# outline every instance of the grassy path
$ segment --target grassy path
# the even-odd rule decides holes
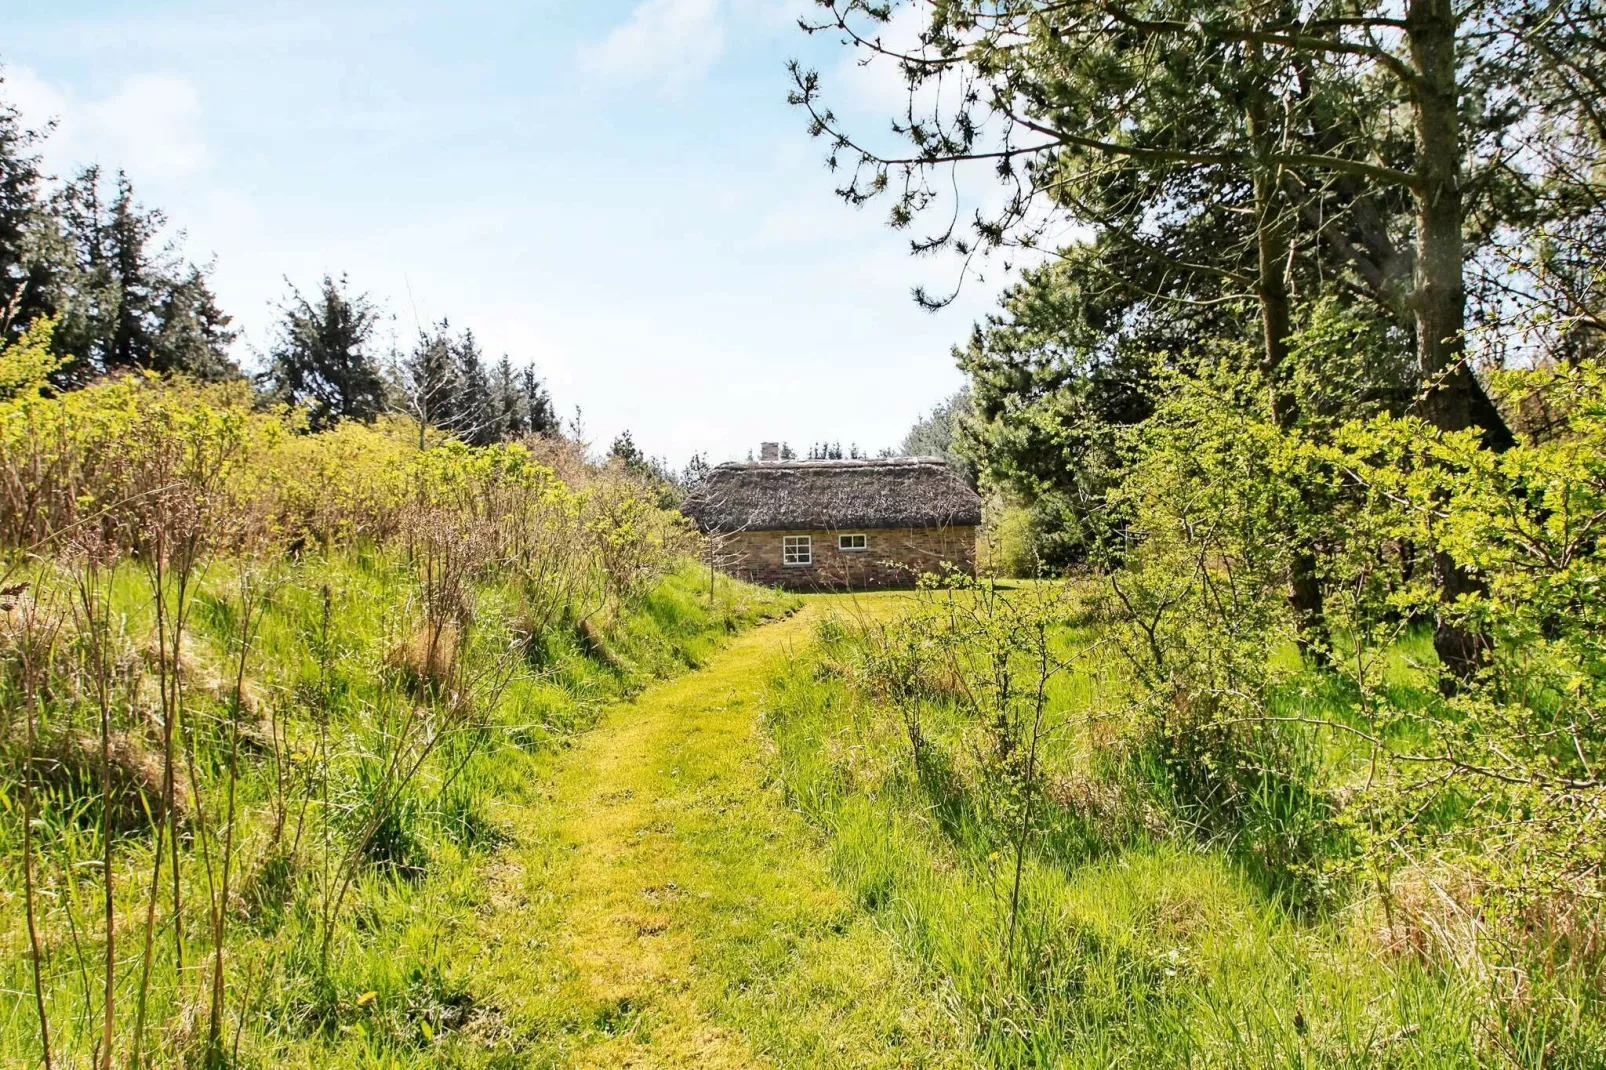
[[[658,685],[614,709],[561,760],[544,794],[514,813],[516,840],[497,863],[475,933],[474,987],[537,1040],[531,1065],[601,1067],[960,1066],[962,1044],[936,996],[922,988],[885,936],[831,884],[818,833],[783,805],[778,787],[768,783],[757,710],[768,666],[803,644],[828,599],[813,599],[802,613],[739,637],[695,673]]]

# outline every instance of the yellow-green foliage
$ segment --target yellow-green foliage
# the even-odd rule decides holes
[[[1482,447],[1475,432],[1437,433],[1413,416],[1345,427],[1334,446],[1310,449],[1339,481],[1353,484],[1357,501],[1332,526],[1344,536],[1331,569],[1359,593],[1352,616],[1359,627],[1386,628],[1391,617],[1435,612],[1488,639],[1489,649],[1475,677],[1460,683],[1449,697],[1422,710],[1402,708],[1362,673],[1356,681],[1376,734],[1410,725],[1412,736],[1379,748],[1409,771],[1377,803],[1367,842],[1408,859],[1436,855],[1475,875],[1478,886],[1513,892],[1528,909],[1548,895],[1598,902],[1606,858],[1606,599],[1606,369],[1587,361],[1575,367],[1504,373],[1495,384],[1515,408],[1545,415],[1544,425],[1501,454]],[[1376,583],[1377,563],[1361,548],[1394,543],[1430,547],[1454,557],[1481,582],[1451,605],[1442,605],[1426,573],[1387,588]],[[1419,819],[1452,798],[1460,817],[1454,823]]]
[[[51,373],[61,366],[62,360],[51,353],[50,346],[55,324],[53,320],[45,319],[33,323],[15,343],[7,344],[0,338],[0,400],[7,400],[26,394],[37,395]]]
[[[325,545],[364,539],[382,540],[396,533],[396,515],[408,493],[407,469],[418,448],[415,425],[401,417],[385,417],[371,425],[348,421],[321,433],[282,436],[257,467],[260,491],[278,500],[277,517],[287,537]]]
[[[118,546],[129,547],[142,536],[141,525],[152,511],[175,506],[178,498],[216,514],[248,508],[251,482],[245,467],[284,434],[283,419],[253,412],[245,383],[202,385],[181,380],[161,381],[150,375],[131,375],[52,396],[26,390],[0,405],[0,543],[13,548],[36,546],[64,533],[85,528]]]
[[[1360,886],[1338,911],[1295,909],[1288,882],[1266,879],[1277,852],[1301,852],[1303,785],[1288,782],[1290,750],[1267,738],[1224,741],[1190,709],[1149,706],[1116,647],[1136,637],[1091,619],[1055,628],[1048,659],[1032,664],[1030,636],[1010,635],[1055,601],[1036,585],[967,597],[924,591],[888,623],[863,610],[820,623],[817,646],[777,669],[763,718],[786,801],[818,824],[842,888],[942,985],[984,1064],[1003,1067],[1458,1067],[1595,1066],[1605,1031],[1587,913],[1540,915],[1546,960],[1492,971],[1478,955],[1450,957],[1444,944],[1477,939],[1489,919],[1455,914],[1455,883],[1397,884],[1387,909]],[[1297,695],[1264,694],[1271,716],[1344,717],[1342,689],[1307,674]],[[1199,766],[1237,760],[1237,768],[1176,768],[1184,754],[1159,720],[1169,716],[1216,745],[1188,754]],[[1041,750],[1032,747],[1037,675],[1077,658],[1083,660],[1046,685]],[[1088,579],[1063,592],[1069,609],[1097,582]],[[1184,797],[1184,789],[1208,787],[1223,797]],[[1219,822],[1213,808],[1236,810],[1236,822]]]
[[[76,540],[87,533],[114,550],[134,551],[153,513],[183,509],[204,511],[209,542],[216,546],[270,545],[323,547],[393,539],[423,510],[473,523],[500,559],[584,543],[589,566],[599,568],[611,594],[632,595],[662,572],[662,563],[688,547],[686,528],[677,516],[659,508],[650,490],[617,469],[596,470],[582,487],[569,487],[519,443],[476,448],[433,434],[421,450],[415,423],[393,416],[369,425],[348,422],[319,434],[305,434],[304,422],[287,409],[258,409],[244,382],[217,385],[131,374],[53,396],[36,388],[50,369],[47,322],[0,357],[0,446],[0,543],[13,549],[36,547],[70,532]]]
[[[1028,578],[1038,575],[1039,566],[1033,544],[1032,518],[1029,510],[1022,506],[994,498],[988,504],[983,551],[985,555],[984,568],[995,575],[1012,578]]]
[[[488,811],[539,773],[552,744],[646,682],[702,662],[727,635],[785,607],[780,597],[687,566],[685,520],[657,506],[657,489],[618,469],[569,463],[564,480],[520,443],[475,448],[396,418],[309,433],[293,412],[258,407],[247,386],[130,375],[52,394],[45,324],[0,355],[0,833],[0,978],[8,992],[31,994],[0,1017],[0,1063],[89,1064],[106,1028],[117,1066],[231,1063],[224,1025],[243,1007],[241,1049],[261,1065],[290,1050],[319,1065],[347,1028],[391,1013],[397,1030],[381,1043],[405,1052],[466,1027],[434,953],[397,939],[469,912],[455,893],[476,881],[481,858],[507,836]],[[114,990],[106,1026],[84,986],[89,970]],[[495,1045],[467,1045],[489,1059]]]

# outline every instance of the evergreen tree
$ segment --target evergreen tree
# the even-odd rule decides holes
[[[497,416],[493,402],[491,381],[484,364],[482,353],[471,330],[465,330],[461,337],[449,344],[456,383],[453,395],[454,401],[448,426],[460,439],[472,445],[486,445],[497,440]]]
[[[901,69],[910,90],[910,113],[895,129],[910,141],[908,159],[894,160],[867,151],[818,104],[819,76],[796,68],[799,104],[809,108],[814,130],[857,164],[840,193],[855,204],[890,190],[894,225],[907,226],[924,211],[950,218],[937,204],[933,171],[987,161],[1005,186],[1001,210],[975,218],[973,237],[945,222],[916,249],[952,248],[964,256],[1007,245],[1035,247],[1051,227],[1073,220],[1184,285],[1197,308],[1241,296],[1259,304],[1261,358],[1279,424],[1295,418],[1284,397],[1297,294],[1309,299],[1337,293],[1371,298],[1380,315],[1410,327],[1423,415],[1442,429],[1481,428],[1491,446],[1510,444],[1510,433],[1465,363],[1467,255],[1529,212],[1537,154],[1513,156],[1503,145],[1519,132],[1541,70],[1556,67],[1554,42],[1570,11],[1586,22],[1592,0],[1492,3],[1461,11],[1448,0],[1408,0],[1403,5],[1322,0],[1304,6],[1222,3],[1021,0],[1002,4],[963,2],[933,7],[915,47],[905,54],[871,45],[896,4],[828,4],[825,25]],[[923,92],[938,80],[966,87],[952,94]]]
[[[499,441],[508,441],[522,437],[529,430],[521,384],[508,356],[504,354],[493,371],[491,382],[494,438]]]
[[[157,305],[150,367],[157,371],[181,373],[205,380],[220,380],[237,377],[241,372],[227,351],[238,334],[230,326],[233,319],[219,308],[202,271],[192,266],[188,275],[169,286]]]
[[[713,471],[705,453],[694,453],[681,473],[678,482],[685,489],[689,490],[704,480]]]
[[[365,294],[350,294],[346,276],[335,279],[327,275],[322,279],[316,301],[309,301],[292,285],[289,298],[282,304],[277,336],[268,354],[269,367],[260,379],[268,397],[306,410],[312,430],[322,430],[345,418],[371,422],[384,407],[384,382],[369,346],[380,315]]]
[[[42,304],[59,320],[54,345],[58,354],[71,358],[60,375],[61,385],[81,384],[102,373],[136,368],[213,379],[238,377],[240,371],[228,352],[236,336],[207,285],[204,270],[183,260],[175,245],[156,243],[166,223],[162,214],[139,205],[127,176],[119,173],[110,205],[104,200],[101,170],[91,166],[63,186],[51,201],[31,239],[36,254],[48,267],[40,271]]]
[[[16,108],[0,99],[0,340],[14,340],[36,319],[51,312],[46,295],[49,289],[48,266],[34,247],[45,209],[39,156],[33,151],[44,134],[25,127]],[[4,90],[4,79],[0,76],[0,91]]]
[[[562,433],[561,423],[545,385],[537,376],[533,367],[527,366],[521,373],[525,417],[529,433],[544,436],[556,436]]]
[[[558,434],[560,427],[547,392],[531,367],[516,370],[505,353],[494,366],[487,366],[472,329],[454,336],[448,321],[444,320],[421,333],[411,353],[397,366],[397,390],[403,409],[423,428],[443,429],[468,444],[481,446],[534,434]]]
[[[640,473],[649,469],[649,463],[644,453],[634,441],[631,431],[625,429],[613,440],[608,453],[609,458],[620,461],[628,471]]]
[[[50,207],[47,232],[41,237],[45,257],[53,264],[48,301],[59,322],[53,340],[57,354],[69,358],[60,375],[64,386],[84,383],[109,366],[121,293],[112,258],[108,253],[99,168],[90,166],[64,185],[53,197]]]
[[[903,439],[901,453],[906,456],[925,457],[940,457],[961,470],[970,471],[968,464],[961,456],[957,448],[960,431],[960,421],[971,412],[971,388],[967,385],[933,408],[930,414],[917,421]]]
[[[117,291],[116,307],[111,317],[111,330],[104,362],[107,369],[146,367],[155,368],[156,307],[163,281],[157,276],[157,265],[152,263],[147,247],[166,223],[159,211],[145,211],[135,202],[132,186],[125,174],[118,172],[115,185],[115,195],[105,227],[105,248]]]
[[[427,430],[432,427],[456,432],[455,420],[458,412],[456,355],[451,341],[449,323],[444,319],[433,328],[421,331],[413,349],[400,366],[401,390],[405,409],[418,425],[421,444]]]

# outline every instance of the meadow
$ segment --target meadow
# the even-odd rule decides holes
[[[58,1066],[984,1066],[1595,1067],[1606,1044],[1601,965],[1597,546],[1578,516],[1600,499],[1601,379],[1595,374],[1530,374],[1570,426],[1489,461],[1470,436],[1426,438],[1410,420],[1377,420],[1335,447],[1240,418],[1207,391],[1177,391],[1118,494],[1120,553],[1058,581],[929,576],[908,593],[794,597],[715,574],[662,478],[549,436],[478,446],[396,416],[311,430],[296,411],[259,402],[245,386],[130,374],[60,393],[46,385],[53,361],[39,340],[1,352],[0,780],[1,1055],[8,1064]],[[1425,536],[1478,556],[1486,586],[1453,608],[1491,644],[1473,671],[1455,675],[1438,656],[1433,587],[1407,554]],[[1332,474],[1326,627],[1314,640],[1286,598],[1289,544],[1275,535],[1299,495]]]
[[[468,964],[438,954],[439,932],[478,903],[485,864],[509,836],[502,808],[530,796],[550,762],[605,709],[653,681],[693,669],[732,634],[790,609],[788,599],[708,574],[687,557],[691,537],[643,481],[547,442],[474,449],[399,421],[306,435],[289,412],[257,410],[245,390],[129,376],[60,396],[29,385],[49,369],[22,352],[4,409],[5,577],[0,775],[4,1000],[0,1053],[18,1065],[262,1065],[298,1052],[315,1065],[350,1032],[408,1049],[471,1027],[462,996]]]
[[[1449,868],[1368,869],[1351,812],[1376,756],[1357,736],[1318,727],[1331,722],[1365,725],[1356,693],[1334,674],[1309,669],[1291,642],[1278,655],[1267,733],[1237,740],[1149,703],[1121,646],[1120,626],[1099,615],[1100,582],[939,588],[904,597],[895,612],[869,604],[821,620],[811,654],[777,672],[764,714],[786,798],[826,836],[834,877],[944,994],[986,1066],[1274,1066],[1305,1067],[1598,1066],[1606,1038],[1595,938],[1531,927],[1513,943]],[[1418,628],[1389,650],[1379,683],[1400,707],[1427,709],[1441,701],[1430,671],[1431,637]],[[1456,817],[1448,807],[1437,833],[1448,842]]]

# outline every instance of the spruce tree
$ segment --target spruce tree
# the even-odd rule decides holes
[[[704,480],[712,472],[712,467],[707,458],[706,454],[700,452],[693,454],[680,474],[678,481],[682,488],[689,490]]]
[[[116,178],[114,199],[105,226],[105,247],[112,274],[116,282],[117,304],[111,318],[111,333],[105,357],[106,369],[153,367],[156,309],[160,286],[156,266],[152,261],[146,247],[166,223],[160,212],[143,210],[135,201],[132,185],[120,171]]]
[[[456,365],[450,335],[449,323],[443,319],[438,325],[421,331],[413,349],[403,361],[400,368],[400,389],[404,410],[417,423],[421,445],[429,428],[453,430],[458,410]]]
[[[485,367],[481,351],[471,329],[464,331],[461,337],[449,344],[456,383],[453,408],[446,426],[464,441],[472,445],[485,445],[497,440],[496,415],[490,378]]]
[[[613,440],[609,450],[608,458],[620,461],[627,471],[640,473],[649,469],[649,463],[645,454],[634,441],[632,432],[626,429]]]
[[[544,436],[561,435],[561,424],[546,386],[537,376],[533,367],[527,366],[522,370],[521,377],[525,416],[529,433]]]
[[[239,377],[241,369],[227,353],[238,333],[231,328],[232,318],[220,309],[203,273],[192,266],[188,274],[166,288],[155,311],[155,328],[149,365],[153,370],[182,373],[198,379],[214,381]]]
[[[494,438],[499,441],[510,441],[523,436],[529,430],[521,384],[508,356],[504,354],[494,368],[491,381]]]
[[[166,221],[162,213],[142,207],[126,174],[117,174],[111,203],[105,202],[100,168],[89,166],[62,187],[52,199],[30,239],[38,257],[49,265],[38,272],[44,284],[38,293],[43,304],[59,321],[53,344],[58,354],[71,358],[61,373],[59,385],[77,385],[103,373],[139,368],[206,379],[233,378],[241,373],[228,352],[236,336],[207,284],[205,270],[183,260],[175,245],[158,243]]]
[[[44,239],[53,266],[48,301],[58,324],[52,341],[57,353],[69,359],[59,374],[63,385],[81,385],[108,367],[121,293],[112,257],[108,255],[99,167],[87,167],[55,193],[49,208],[48,231]]]
[[[305,410],[312,430],[322,430],[345,418],[371,422],[384,407],[384,382],[369,346],[380,315],[366,295],[349,293],[349,283],[344,275],[337,280],[325,275],[315,301],[309,301],[293,285],[282,307],[277,335],[268,355],[269,367],[260,380],[268,397]]]
[[[0,339],[13,340],[34,320],[51,312],[47,297],[49,287],[48,264],[34,249],[45,211],[40,160],[34,149],[45,134],[25,127],[16,108],[0,99]],[[0,76],[0,92],[4,91],[4,79]]]

